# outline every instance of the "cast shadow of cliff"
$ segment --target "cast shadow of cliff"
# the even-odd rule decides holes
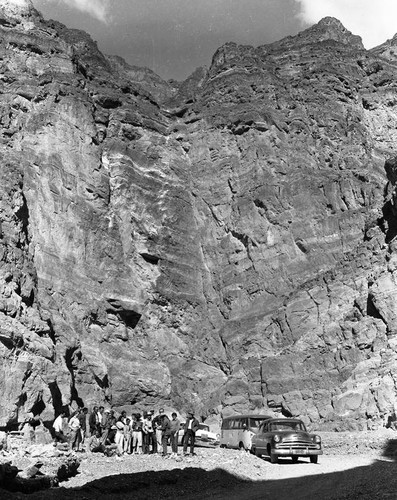
[[[0,500],[95,500],[99,499],[108,500],[173,500],[180,497],[186,500],[212,499],[217,500],[274,500],[311,500],[316,497],[325,500],[371,500],[381,498],[397,498],[397,439],[390,439],[384,447],[381,458],[374,460],[371,465],[355,467],[341,471],[328,473],[318,464],[311,464],[305,459],[300,459],[297,465],[303,469],[303,474],[299,477],[266,480],[266,471],[255,481],[242,479],[220,468],[208,471],[195,467],[180,469],[126,473],[108,476],[89,482],[80,487],[68,488],[63,487],[39,492],[30,495],[6,493],[0,490]],[[284,467],[292,463],[287,460],[281,460],[279,465],[268,464],[268,467]]]

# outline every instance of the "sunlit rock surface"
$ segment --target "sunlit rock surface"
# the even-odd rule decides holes
[[[4,396],[0,405],[0,426],[19,420],[30,410],[48,420],[64,405],[104,403],[115,406],[128,405],[143,409],[156,404],[195,409],[198,415],[255,411],[265,408],[298,416],[322,428],[355,429],[380,427],[395,408],[397,353],[396,174],[397,104],[396,93],[397,69],[391,50],[392,40],[370,52],[335,19],[327,18],[299,35],[257,48],[227,44],[217,51],[208,70],[200,68],[183,83],[166,82],[147,69],[132,67],[116,57],[105,57],[87,34],[41,18],[29,2],[21,2],[22,12],[0,7],[0,153],[1,157],[0,210],[0,388]]]

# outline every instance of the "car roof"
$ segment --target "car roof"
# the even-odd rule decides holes
[[[240,418],[254,418],[271,419],[272,417],[268,415],[254,414],[236,414],[238,415],[234,415],[228,416],[223,418],[223,420],[226,420]]]
[[[286,422],[301,423],[302,421],[301,419],[297,418],[286,418],[281,417],[277,418],[270,418],[269,417],[268,422]]]

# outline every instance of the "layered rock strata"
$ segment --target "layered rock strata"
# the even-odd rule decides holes
[[[297,36],[257,48],[227,44],[216,52],[209,69],[198,69],[185,83],[167,83],[149,70],[130,67],[119,58],[103,56],[88,34],[43,19],[28,1],[20,12],[5,6],[0,13],[1,96],[0,107],[0,222],[0,382],[4,397],[0,406],[0,426],[15,422],[30,410],[48,420],[64,405],[103,403],[115,406],[128,405],[141,409],[157,403],[195,411],[200,415],[269,409],[302,417],[310,424],[329,429],[381,427],[396,405],[396,307],[394,161],[396,138],[396,68],[390,41],[370,52],[335,19],[327,18]]]

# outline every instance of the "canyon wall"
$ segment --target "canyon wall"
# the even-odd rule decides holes
[[[273,411],[301,417],[312,426],[325,429],[369,429],[382,427],[396,408],[397,358],[397,310],[396,221],[397,69],[393,38],[370,52],[335,19],[328,18],[296,36],[257,48],[229,43],[217,50],[209,68],[200,68],[183,83],[166,82],[146,68],[131,67],[120,58],[104,56],[87,34],[44,19],[27,0],[25,8],[0,7],[0,176],[0,385],[3,395],[0,405],[0,426],[16,423],[30,410],[48,420],[65,405],[102,403],[144,409],[160,403],[184,411],[192,407],[202,417],[251,411]]]

